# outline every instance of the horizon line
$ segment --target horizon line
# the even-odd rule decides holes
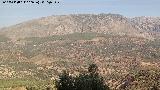
[[[154,18],[159,18],[160,16],[151,16],[153,15],[150,16],[146,15],[148,16],[143,15],[137,16],[139,15],[135,16],[129,16],[121,14],[115,13],[67,13],[65,14],[57,14],[47,15],[45,16],[35,17],[22,21],[12,24],[3,26],[0,25],[0,29],[1,29],[13,26],[26,22],[33,20],[35,20],[48,17],[55,16],[61,16],[74,15],[94,15],[107,14],[105,15],[109,14],[116,15],[120,15],[127,18],[136,18],[141,17]]]

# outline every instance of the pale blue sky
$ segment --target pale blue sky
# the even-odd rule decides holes
[[[78,0],[60,0],[60,4],[51,4],[53,5],[43,4],[39,5],[35,4],[18,4],[20,5],[14,4],[3,4],[2,1],[4,0],[0,0],[0,27],[3,27],[16,24],[21,22],[37,18],[54,15],[69,14],[76,14],[81,13],[79,14],[87,13],[91,14],[93,13],[97,14],[102,13],[109,13],[120,14],[128,17],[145,16],[160,16],[160,0]],[[32,0],[35,1],[39,1],[37,0]],[[23,1],[25,0],[21,0]],[[38,0],[40,1],[42,0]],[[51,0],[53,1],[55,0]]]

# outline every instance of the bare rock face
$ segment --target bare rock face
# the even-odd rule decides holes
[[[29,37],[42,37],[54,35],[58,35],[69,34],[77,32],[80,33],[89,32],[104,33],[108,33],[115,34],[136,36],[141,37],[148,38],[150,39],[154,37],[151,35],[156,33],[154,32],[160,32],[160,18],[144,17],[140,17],[132,18],[130,19],[118,14],[100,14],[96,15],[90,14],[76,14],[74,15],[69,15],[51,16],[45,17],[38,19],[33,20],[21,23],[10,27],[4,28],[1,30],[1,34],[3,34],[12,39],[15,39]],[[149,33],[152,32],[152,34]]]
[[[160,18],[156,17],[134,17],[136,18],[132,18],[131,20],[135,25],[137,28],[142,29],[148,31],[156,32],[160,32]]]

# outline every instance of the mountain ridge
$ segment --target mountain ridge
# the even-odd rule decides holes
[[[10,38],[13,39],[23,38],[30,37],[43,37],[47,36],[58,35],[69,34],[77,32],[79,33],[88,32],[105,33],[118,34],[125,35],[125,34],[137,37],[142,37],[150,39],[152,39],[156,36],[160,36],[160,18],[158,17],[142,17],[128,18],[123,16],[119,14],[71,14],[69,15],[55,15],[46,17],[38,18],[40,19],[35,19],[24,22],[8,27],[4,28],[0,30],[1,34],[5,35]]]

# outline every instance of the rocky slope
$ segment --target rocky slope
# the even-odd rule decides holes
[[[160,32],[160,18],[158,17],[147,17],[141,16],[143,17],[136,17],[131,19],[131,23],[132,21],[135,25],[135,27],[139,28],[137,29],[145,30],[149,32]]]
[[[157,18],[147,17],[138,17],[130,19],[118,14],[100,14],[96,15],[90,14],[79,14],[75,15],[70,15],[52,16],[44,17],[42,18],[29,21],[15,25],[10,27],[4,28],[1,30],[1,34],[3,34],[10,38],[15,39],[19,38],[32,37],[42,37],[55,35],[70,34],[76,32],[80,33],[89,32],[104,33],[108,33],[124,35],[126,34],[132,36],[144,37],[150,39],[151,39],[155,36],[152,34],[154,34],[160,31],[160,20],[157,16]]]

